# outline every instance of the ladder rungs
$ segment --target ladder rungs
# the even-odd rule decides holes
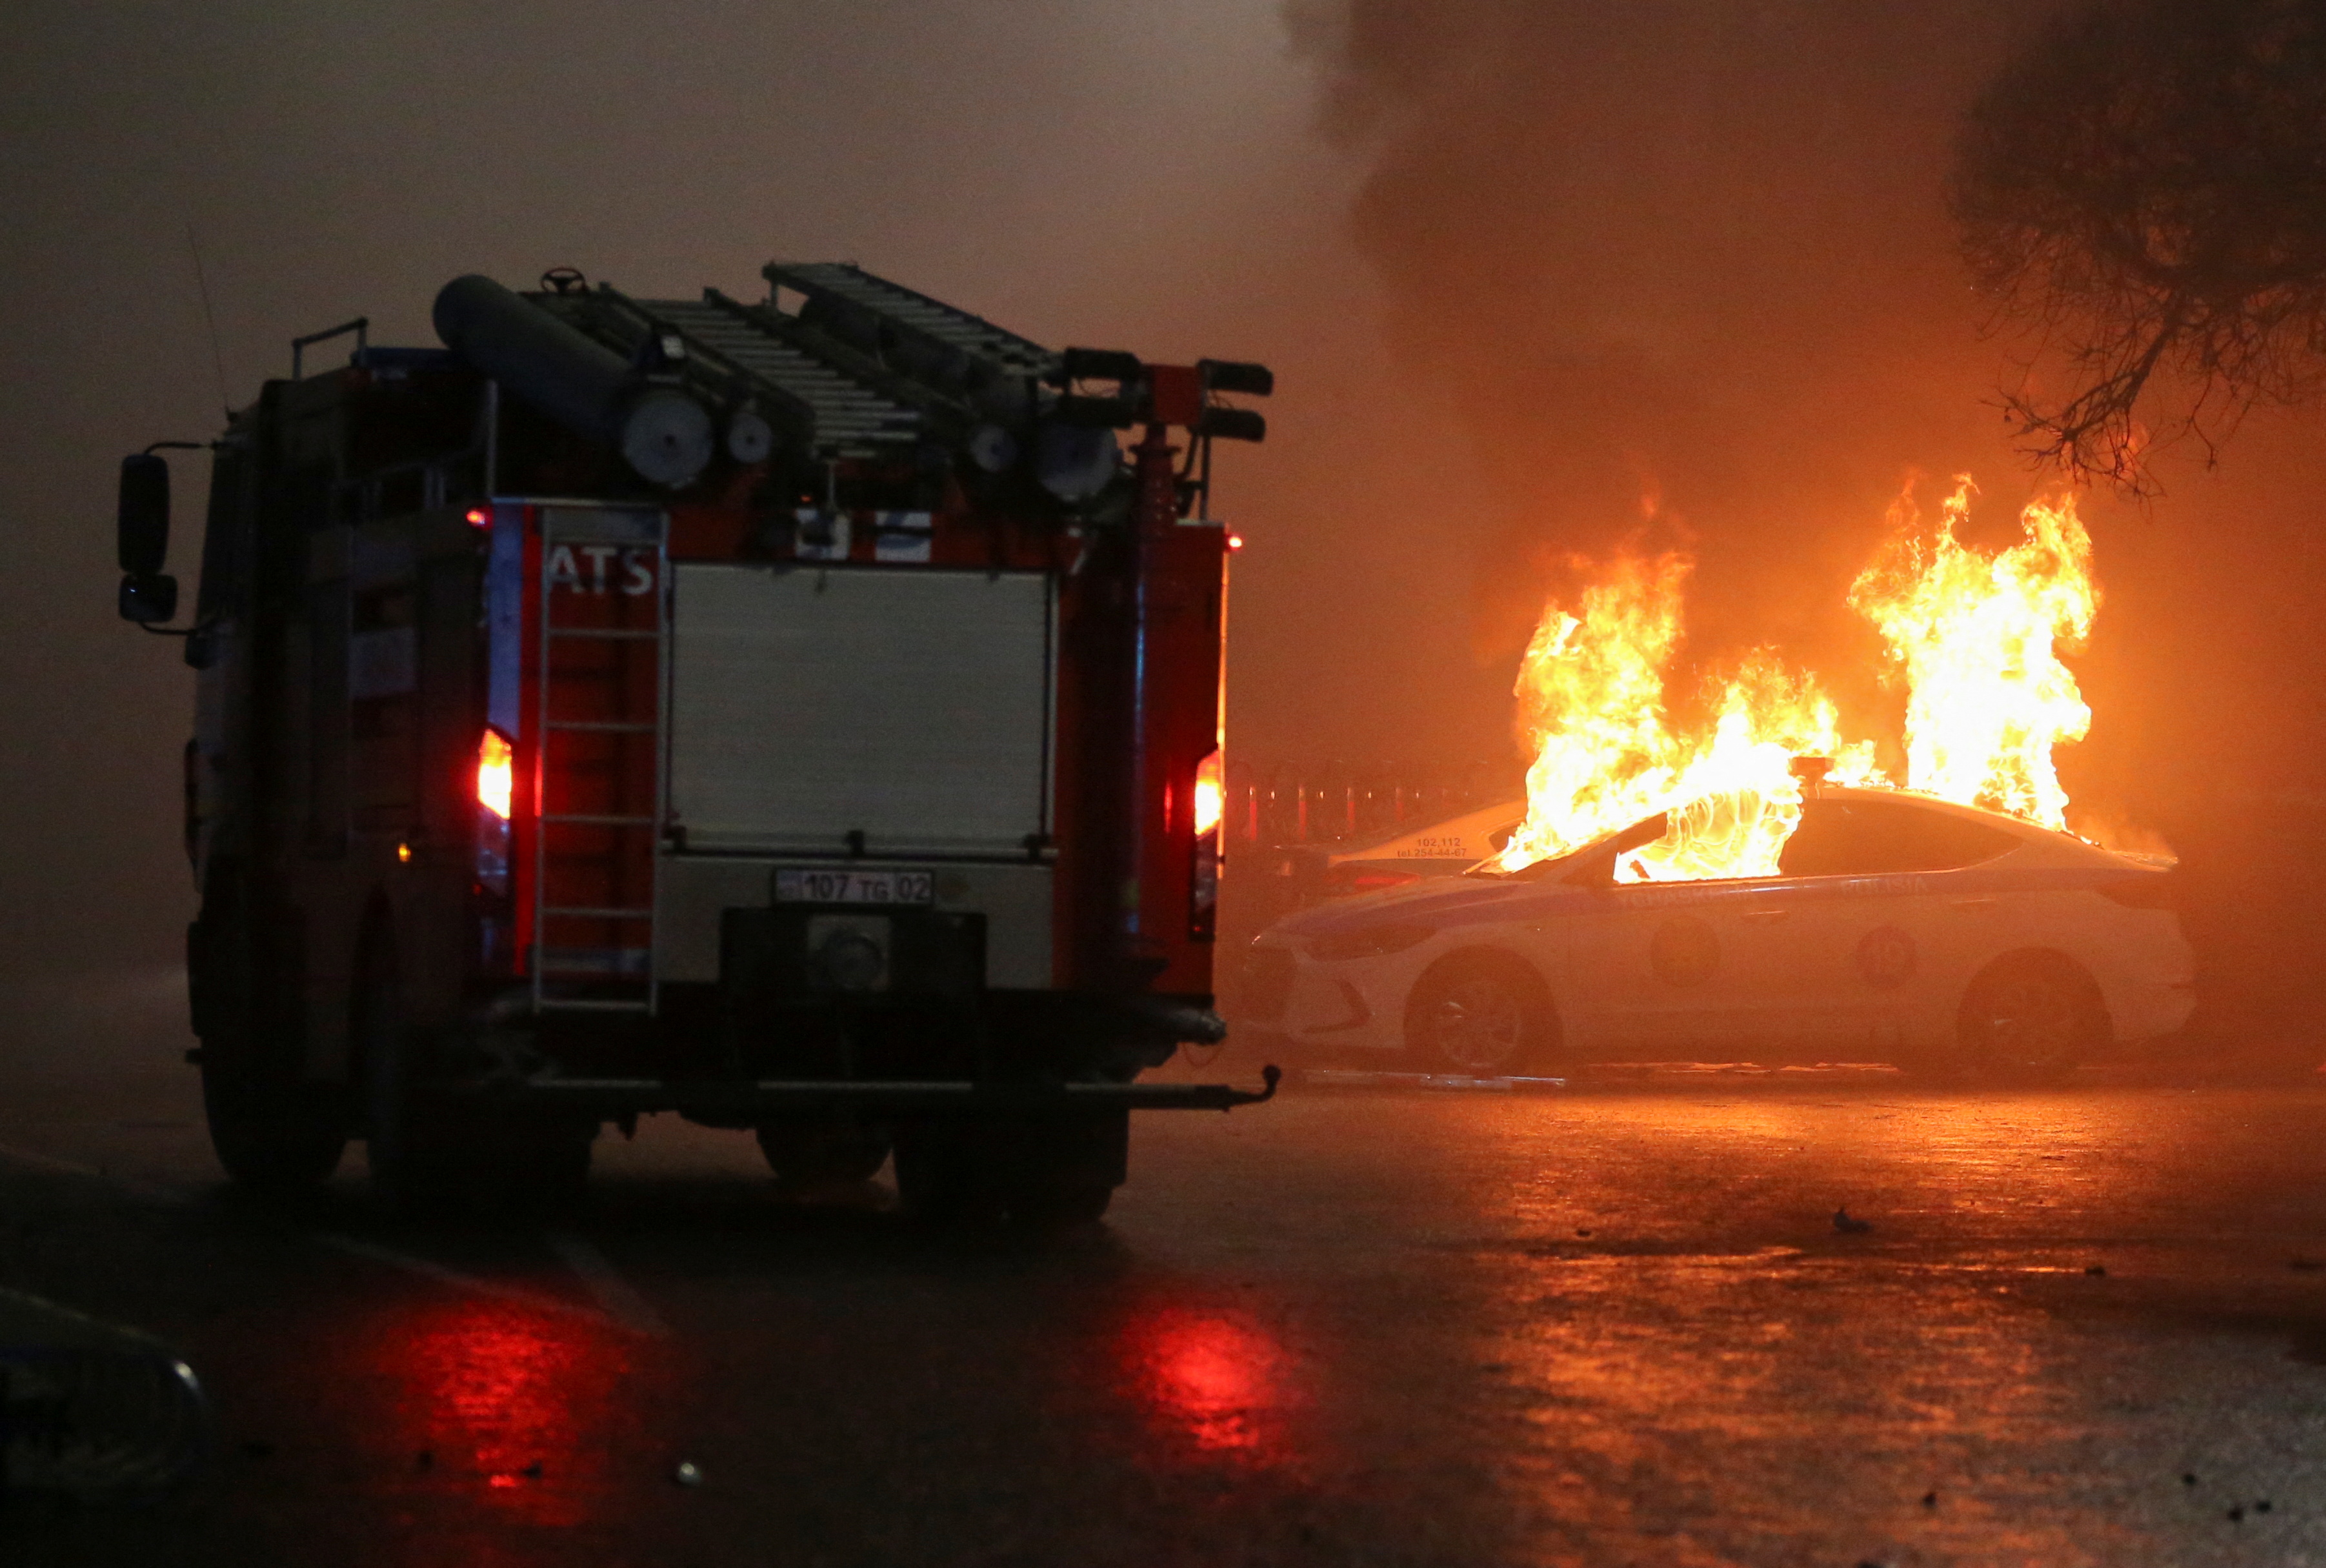
[[[663,633],[658,630],[617,629],[597,629],[552,626],[547,629],[549,637],[616,640],[628,639],[659,639]]]
[[[650,908],[627,907],[544,907],[541,912],[544,918],[578,918],[610,919],[651,920],[655,911]]]
[[[651,947],[553,947],[537,948],[535,963],[539,973],[571,975],[584,974],[644,979],[651,965]]]
[[[551,731],[564,731],[587,733],[653,733],[658,727],[651,722],[580,721],[544,721],[544,728]]]
[[[582,999],[562,999],[544,996],[535,1003],[540,1011],[571,1011],[648,1013],[653,1011],[652,1003],[644,1000]]]
[[[574,825],[623,826],[655,826],[656,819],[651,817],[608,816],[576,814],[544,814],[536,819],[545,825]]]

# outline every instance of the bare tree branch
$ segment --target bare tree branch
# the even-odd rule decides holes
[[[2021,386],[1999,400],[2025,453],[2080,480],[2101,479],[2139,494],[2154,489],[2146,459],[2158,448],[2191,436],[2210,454],[2255,405],[2305,400],[2326,387],[2326,0],[2102,0],[2050,27],[1980,98],[1959,136],[1949,199],[1975,281],[1997,304],[1997,322],[2031,338]]]

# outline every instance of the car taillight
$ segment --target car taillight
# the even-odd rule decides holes
[[[509,819],[513,803],[514,758],[511,741],[497,730],[488,727],[480,736],[476,764],[476,796],[479,806],[476,826],[476,876],[479,886],[495,894],[506,896],[509,890],[511,831]]]
[[[2113,901],[2128,908],[2171,910],[2177,909],[2177,875],[2169,872],[2139,872],[2101,882],[2095,890]]]
[[[1222,751],[1216,747],[1196,765],[1191,793],[1194,863],[1191,889],[1189,936],[1192,940],[1211,942],[1215,937],[1224,794]]]
[[[1329,869],[1323,880],[1323,890],[1327,896],[1336,897],[1377,891],[1405,885],[1420,880],[1420,873],[1356,863],[1347,863]]]

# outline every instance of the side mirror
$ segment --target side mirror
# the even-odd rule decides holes
[[[167,460],[154,453],[144,453],[126,457],[121,464],[117,514],[117,549],[120,570],[133,578],[149,578],[160,573],[165,561],[169,530],[170,481]],[[128,591],[125,585],[123,603],[126,607]]]
[[[177,611],[178,585],[175,577],[154,573],[125,574],[120,583],[117,604],[119,615],[125,620],[145,625],[156,625],[169,621]]]

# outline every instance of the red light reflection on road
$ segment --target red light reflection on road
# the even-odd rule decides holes
[[[629,1349],[620,1335],[576,1320],[512,1305],[470,1300],[454,1302],[395,1319],[372,1345],[368,1372],[392,1384],[400,1444],[444,1477],[481,1476],[484,1495],[497,1507],[544,1525],[577,1524],[601,1509],[610,1447],[631,1425],[623,1386],[633,1370]]]
[[[1256,1465],[1277,1462],[1289,1448],[1286,1418],[1295,1393],[1282,1347],[1259,1328],[1236,1317],[1174,1305],[1164,1307],[1129,1322],[1121,1343],[1125,1370],[1141,1404],[1157,1423],[1188,1439],[1201,1451]]]

